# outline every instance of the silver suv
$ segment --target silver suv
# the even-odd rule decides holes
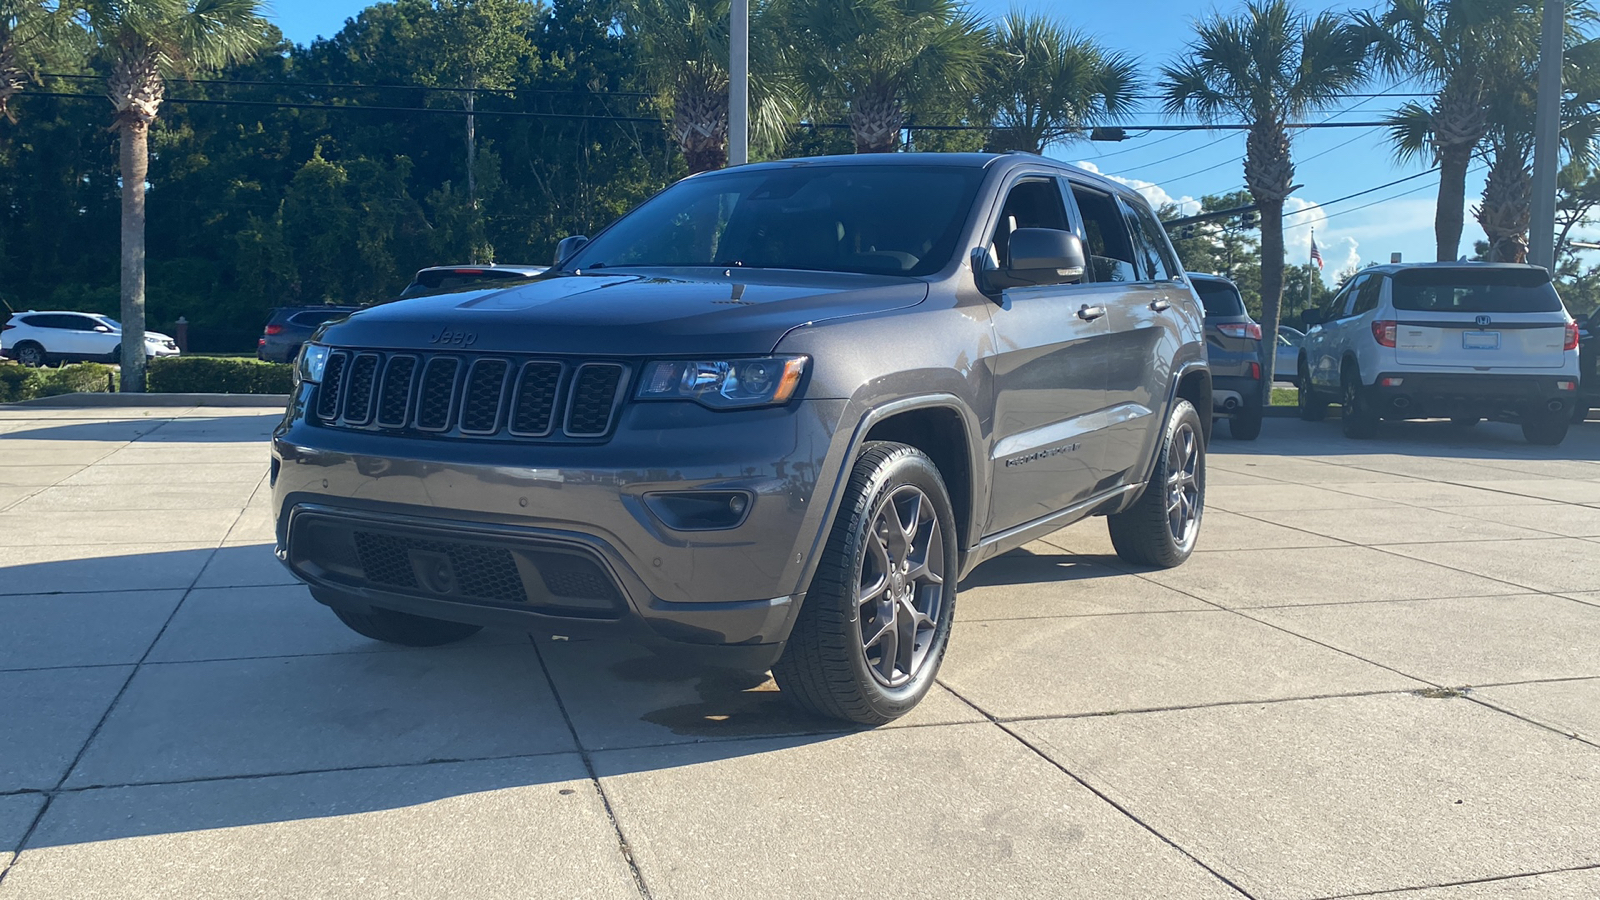
[[[1352,278],[1322,310],[1307,310],[1308,332],[1299,357],[1300,415],[1308,421],[1321,421],[1330,402],[1341,403],[1344,433],[1351,438],[1373,438],[1380,419],[1448,418],[1465,427],[1487,418],[1520,423],[1528,442],[1555,446],[1565,438],[1577,397],[1579,366],[1579,329],[1558,296],[1545,269],[1526,265],[1475,263],[1430,263],[1371,267]]]

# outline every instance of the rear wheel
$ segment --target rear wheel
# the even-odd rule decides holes
[[[1312,385],[1307,364],[1302,360],[1298,367],[1298,408],[1299,416],[1303,421],[1314,422],[1322,421],[1326,415],[1328,403],[1317,396]]]
[[[42,346],[33,341],[26,341],[18,344],[14,349],[16,359],[23,365],[29,367],[39,367],[45,365],[47,361],[47,357]]]
[[[1263,409],[1259,401],[1246,401],[1228,421],[1230,436],[1236,440],[1249,441],[1256,440],[1260,434],[1263,422]]]
[[[1120,558],[1133,563],[1168,568],[1181,564],[1191,555],[1199,532],[1204,506],[1206,450],[1199,415],[1187,400],[1176,401],[1167,423],[1156,467],[1139,498],[1127,510],[1108,516],[1109,535]]]
[[[462,640],[479,632],[482,626],[429,618],[387,609],[373,608],[364,610],[343,606],[333,606],[332,610],[343,623],[361,635],[379,641],[411,647],[427,647],[438,646]]]
[[[1353,439],[1370,439],[1377,435],[1379,418],[1372,406],[1367,391],[1362,384],[1358,370],[1351,366],[1344,371],[1342,381],[1343,388],[1341,401],[1342,407],[1342,414],[1341,418],[1344,436]]]
[[[1560,412],[1552,413],[1543,412],[1523,417],[1522,428],[1525,439],[1531,444],[1549,446],[1559,445],[1566,437],[1570,424],[1570,415]]]
[[[954,517],[950,500],[937,468],[920,450],[898,443],[876,442],[866,444],[852,471],[841,508],[783,654],[771,671],[782,692],[799,706],[822,715],[868,725],[884,724],[909,712],[931,688],[948,641],[956,595],[957,555]]]

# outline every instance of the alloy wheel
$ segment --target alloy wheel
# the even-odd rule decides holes
[[[38,367],[44,364],[44,356],[42,350],[35,346],[31,345],[18,349],[18,360],[22,365],[30,367]]]
[[[1174,541],[1181,547],[1190,546],[1198,529],[1202,502],[1200,480],[1200,440],[1191,424],[1184,422],[1174,433],[1168,450],[1167,483],[1167,508],[1168,526]]]
[[[858,596],[861,647],[869,669],[883,686],[900,687],[913,679],[921,669],[933,643],[945,591],[946,561],[935,505],[921,489],[913,485],[901,485],[881,500],[873,515],[861,568]]]

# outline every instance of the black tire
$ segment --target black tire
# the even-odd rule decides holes
[[[1452,416],[1450,422],[1455,426],[1461,428],[1467,428],[1475,426],[1481,421],[1481,417],[1477,416]]]
[[[37,368],[48,364],[49,358],[41,345],[32,341],[26,341],[18,344],[13,348],[13,355],[23,366]]]
[[[1343,386],[1341,419],[1343,432],[1347,438],[1359,440],[1371,439],[1377,435],[1379,418],[1371,405],[1367,389],[1362,384],[1358,370],[1352,365],[1344,370],[1341,381]]]
[[[957,548],[953,509],[939,471],[926,454],[902,443],[872,442],[865,445],[852,470],[838,514],[783,654],[771,671],[783,694],[802,708],[821,715],[866,725],[880,725],[908,713],[932,687],[949,638],[956,596]],[[938,571],[937,583],[915,573]],[[897,544],[903,547],[904,560],[896,561]],[[913,524],[907,529],[903,520],[910,515]]]
[[[410,647],[431,647],[452,643],[472,636],[481,630],[482,626],[429,618],[387,609],[375,608],[359,610],[351,607],[335,606],[331,609],[343,623],[356,632],[374,640]]]
[[[1556,446],[1563,442],[1568,432],[1571,422],[1570,414],[1557,412],[1553,414],[1549,413],[1539,413],[1523,417],[1521,425],[1525,440],[1531,444],[1546,446]]]
[[[1328,405],[1327,401],[1322,399],[1316,394],[1305,363],[1301,361],[1299,368],[1298,401],[1298,412],[1301,420],[1309,422],[1319,422],[1325,419]]]
[[[1182,564],[1191,555],[1199,532],[1204,509],[1206,448],[1198,414],[1188,401],[1179,399],[1171,410],[1164,430],[1157,464],[1139,498],[1125,511],[1108,516],[1108,526],[1113,545],[1121,559],[1137,564],[1169,568]],[[1175,508],[1175,498],[1185,505]]]
[[[1261,432],[1264,414],[1261,403],[1246,401],[1228,421],[1230,437],[1236,440],[1247,441],[1252,441],[1258,438]]]

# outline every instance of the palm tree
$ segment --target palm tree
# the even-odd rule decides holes
[[[1441,170],[1435,220],[1436,258],[1441,261],[1457,260],[1465,214],[1465,178],[1475,153],[1489,135],[1491,124],[1488,109],[1492,92],[1490,83],[1503,59],[1536,58],[1539,26],[1536,8],[1526,0],[1393,0],[1380,17],[1358,12],[1357,18],[1371,48],[1374,64],[1389,76],[1421,79],[1435,95],[1427,105],[1407,101],[1389,119],[1391,141],[1402,161],[1429,155]]]
[[[78,8],[77,17],[92,39],[103,64],[108,68],[107,91],[114,108],[113,127],[119,137],[122,215],[121,228],[121,389],[125,392],[143,392],[145,365],[145,194],[149,162],[148,131],[158,117],[168,78],[214,70],[247,59],[266,43],[267,24],[261,16],[260,0],[88,0]]]
[[[1288,122],[1330,106],[1367,78],[1364,34],[1347,20],[1326,11],[1312,18],[1294,8],[1287,0],[1251,0],[1242,13],[1232,18],[1214,14],[1196,24],[1196,37],[1183,57],[1162,68],[1161,91],[1168,114],[1191,114],[1207,124],[1237,118],[1248,124],[1245,164],[1245,182],[1260,211],[1262,330],[1275,335],[1280,321],[1284,274],[1283,209],[1286,198],[1296,189]],[[1263,402],[1268,401],[1273,372],[1272,353],[1264,361]]]
[[[1132,111],[1140,84],[1136,60],[1123,53],[1111,51],[1084,35],[1070,30],[1041,14],[1027,14],[1014,8],[989,31],[990,57],[986,93],[993,117],[992,149],[1042,153],[1046,146],[1081,133],[1086,127],[1107,124]]]
[[[39,63],[63,45],[61,24],[65,17],[59,4],[42,0],[0,0],[0,115],[15,124],[16,118],[9,101],[31,83],[39,83]]]
[[[1489,241],[1488,260],[1500,262],[1526,262],[1533,190],[1531,164],[1535,133],[1538,55],[1500,59],[1490,80],[1488,148],[1490,167],[1480,205],[1473,211]],[[1567,29],[1559,137],[1567,157],[1585,166],[1595,160],[1596,133],[1600,128],[1600,74],[1595,64],[1600,61],[1600,43],[1585,41],[1576,29]]]
[[[730,3],[726,0],[625,0],[622,25],[636,37],[646,80],[668,109],[668,129],[686,159],[691,174],[726,166],[728,146],[729,32]],[[794,93],[777,61],[774,6],[762,0],[751,2],[751,125],[756,144],[776,145],[795,114]]]
[[[856,152],[891,152],[898,149],[909,111],[921,101],[946,102],[952,97],[976,99],[981,85],[985,41],[979,21],[959,0],[799,0],[791,12],[793,69],[816,109],[846,111]]]

